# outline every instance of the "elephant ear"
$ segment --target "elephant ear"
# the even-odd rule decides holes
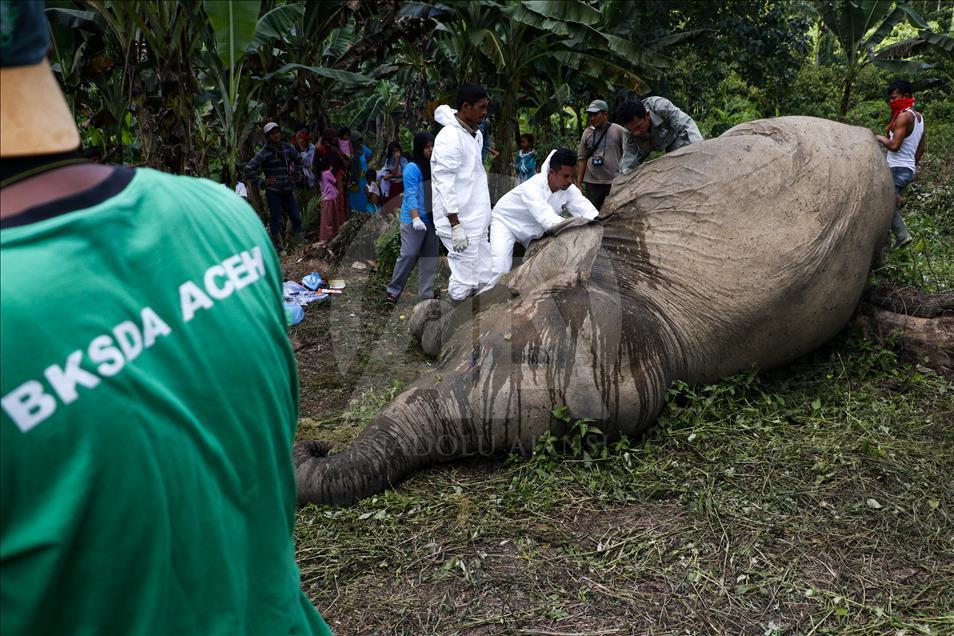
[[[574,217],[557,225],[541,238],[533,242],[521,265],[502,278],[500,282],[519,294],[528,294],[536,289],[568,287],[588,279],[602,243],[603,227],[598,221]]]

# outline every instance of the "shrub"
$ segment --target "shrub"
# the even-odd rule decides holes
[[[390,276],[393,272],[396,261],[400,254],[400,220],[398,215],[394,215],[388,228],[375,242],[376,262],[376,266],[379,272],[385,276]]]
[[[814,116],[833,120],[837,119],[842,91],[842,84],[845,72],[843,66],[838,64],[824,65],[807,64],[801,68],[788,94],[789,98],[779,105],[780,114]],[[885,104],[885,88],[893,75],[883,69],[869,64],[861,69],[853,87],[847,120],[851,121],[850,113],[866,102],[880,101],[882,113],[888,110]]]
[[[927,153],[936,154],[946,154],[950,157],[950,148],[954,148],[954,99],[947,98],[933,99],[929,97],[916,107],[924,114],[926,130],[926,141]]]
[[[864,127],[883,134],[886,124],[890,118],[890,110],[884,100],[870,100],[859,103],[848,112],[846,116],[846,123]]]
[[[320,210],[321,196],[311,196],[306,198],[302,207],[302,220],[305,231],[311,231],[319,225],[320,221]]]
[[[706,138],[719,136],[723,132],[739,124],[761,118],[761,113],[753,102],[741,96],[730,96],[721,107],[714,107],[710,109],[710,115],[698,123],[701,131]]]

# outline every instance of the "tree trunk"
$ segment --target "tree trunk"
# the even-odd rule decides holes
[[[843,89],[843,94],[839,111],[838,121],[844,123],[849,107],[852,89],[855,79],[856,69],[849,69],[844,82]]]
[[[935,295],[913,288],[884,284],[866,290],[859,309],[857,321],[866,336],[886,345],[900,347],[903,358],[928,366],[946,377],[954,378],[954,292],[950,291]]]

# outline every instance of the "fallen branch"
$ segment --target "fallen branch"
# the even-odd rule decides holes
[[[858,310],[857,322],[866,336],[879,342],[898,346],[905,357],[930,367],[947,377],[954,377],[954,291],[934,295],[915,288],[886,285],[873,287],[866,291]]]

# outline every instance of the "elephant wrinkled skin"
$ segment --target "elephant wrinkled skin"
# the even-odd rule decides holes
[[[442,353],[441,367],[403,392],[343,452],[328,456],[319,442],[303,442],[294,448],[299,502],[346,504],[388,488],[421,467],[463,456],[532,448],[537,437],[547,430],[562,436],[564,423],[550,416],[552,409],[566,405],[573,416],[593,418],[610,437],[639,434],[656,420],[672,381],[704,382],[745,369],[778,367],[821,345],[845,325],[859,301],[874,254],[889,225],[894,203],[893,183],[878,145],[869,130],[808,117],[789,117],[741,124],[720,137],[674,151],[617,180],[598,220],[588,224],[573,219],[532,245],[522,265],[502,279],[500,286],[449,311],[436,300],[416,306],[411,325],[426,351]]]

